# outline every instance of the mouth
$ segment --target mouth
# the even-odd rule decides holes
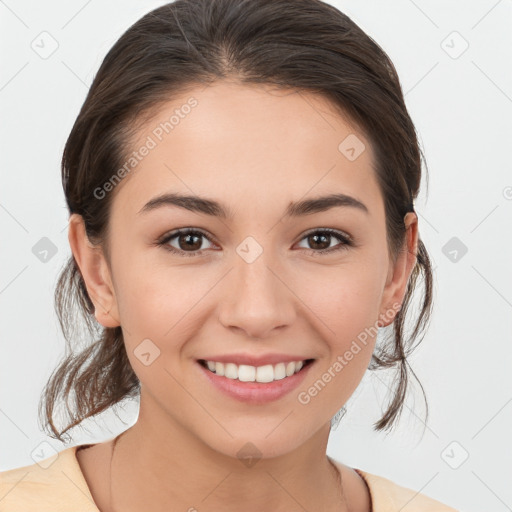
[[[251,405],[264,404],[281,399],[300,385],[306,377],[316,360],[312,359],[306,359],[255,366],[200,359],[196,361],[204,382],[215,391],[219,391],[225,396]]]
[[[247,382],[268,383],[288,378],[300,372],[313,363],[314,359],[310,359],[282,362],[275,364],[268,364],[259,366],[255,366],[243,364],[228,363],[199,359],[198,363],[210,372],[220,377],[224,377],[231,380],[237,380],[240,382]]]

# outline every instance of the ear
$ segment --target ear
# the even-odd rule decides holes
[[[82,216],[76,214],[72,214],[69,221],[68,239],[74,257],[78,265],[86,286],[87,291],[94,305],[95,309],[94,313],[98,322],[105,327],[115,327],[120,325],[116,299],[111,277],[107,262],[102,249],[92,244],[89,240],[86,233]]]
[[[404,222],[406,229],[406,235],[404,245],[398,254],[394,264],[391,260],[383,296],[381,303],[382,307],[379,318],[378,325],[384,327],[392,323],[398,309],[392,305],[402,305],[405,296],[408,280],[417,261],[418,235],[418,222],[417,215],[413,212],[408,212],[404,218]],[[393,309],[395,313],[389,314]]]

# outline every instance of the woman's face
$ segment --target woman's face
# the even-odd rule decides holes
[[[105,326],[121,325],[130,362],[142,385],[140,421],[148,417],[147,427],[179,430],[217,451],[235,457],[243,446],[266,457],[288,453],[319,434],[328,432],[330,419],[355,391],[369,364],[379,325],[389,325],[400,304],[414,260],[405,250],[394,264],[388,257],[383,199],[375,177],[372,149],[362,134],[355,131],[325,99],[311,94],[218,82],[208,87],[200,87],[165,105],[143,128],[130,150],[137,152],[137,163],[116,187],[107,185],[101,189],[114,194],[110,222],[110,266],[100,257],[102,272],[82,268],[90,294],[96,300],[98,320]],[[230,355],[234,363],[268,367],[256,371],[261,380],[283,376],[290,360],[314,360],[295,375],[264,383],[252,383],[214,374],[198,361],[226,362]],[[219,207],[182,201],[181,206],[163,201],[146,206],[164,194],[177,194],[218,203]],[[301,203],[336,194],[350,196],[353,200],[304,209]],[[231,365],[229,369],[250,380],[252,369]],[[416,216],[411,220],[410,251],[415,251]],[[184,227],[196,233],[163,238]]]

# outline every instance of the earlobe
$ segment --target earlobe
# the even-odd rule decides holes
[[[380,312],[378,324],[381,328],[391,324],[399,310],[396,306],[403,304],[409,278],[417,261],[418,233],[418,226],[417,217],[414,212],[408,212],[404,218],[406,233],[404,246],[399,253],[394,264],[389,270],[390,279],[387,282],[384,290],[382,303],[386,309]]]
[[[71,249],[76,262],[79,268],[89,296],[94,305],[95,309],[94,313],[97,321],[105,327],[115,327],[120,325],[115,293],[106,259],[101,248],[93,245],[88,238],[85,229],[83,218],[77,214],[72,214],[69,220],[68,238]]]

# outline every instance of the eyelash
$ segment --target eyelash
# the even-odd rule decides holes
[[[314,234],[327,234],[336,238],[342,243],[332,248],[322,250],[308,249],[303,249],[314,255],[321,255],[330,254],[342,250],[347,250],[355,245],[351,237],[339,231],[329,228],[318,229],[318,228],[306,233],[300,241]],[[164,249],[181,256],[192,257],[201,255],[205,250],[200,250],[193,252],[179,250],[167,244],[169,241],[181,235],[187,235],[189,234],[202,236],[212,243],[215,243],[210,237],[200,230],[193,228],[184,228],[165,235],[164,237],[157,241],[157,245],[163,247]]]

